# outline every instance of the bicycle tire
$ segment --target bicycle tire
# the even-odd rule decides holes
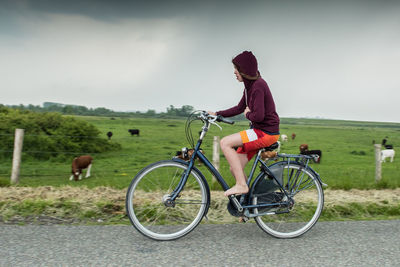
[[[319,219],[324,205],[324,195],[322,186],[314,171],[296,162],[289,162],[281,161],[270,167],[282,176],[277,177],[295,202],[290,205],[282,206],[266,210],[253,209],[254,214],[263,213],[265,215],[256,216],[255,220],[257,224],[262,230],[275,237],[280,238],[294,238],[302,235],[311,229]],[[274,194],[281,197],[281,201],[287,201],[287,197],[283,194],[282,189],[278,188],[275,192],[266,193],[269,194]],[[252,204],[256,205],[263,202],[260,195],[253,195],[251,199]]]
[[[127,214],[133,226],[143,235],[156,240],[173,240],[182,237],[192,231],[201,221],[208,209],[210,201],[209,190],[207,183],[203,175],[195,169],[191,171],[185,186],[176,200],[174,206],[166,206],[165,201],[176,187],[180,180],[183,173],[188,168],[187,164],[170,160],[156,162],[149,165],[140,171],[133,179],[127,191],[126,200],[126,208]]]

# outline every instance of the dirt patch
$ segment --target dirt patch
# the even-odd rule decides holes
[[[70,187],[72,186],[58,187],[45,186],[43,187],[6,187],[0,188],[0,201],[12,201],[35,200],[71,200],[84,203],[87,202],[116,201],[124,201],[125,199],[126,190],[120,190],[107,187],[98,187],[91,189],[84,187]]]

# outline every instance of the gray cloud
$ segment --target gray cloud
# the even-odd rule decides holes
[[[93,106],[103,106],[117,110],[146,110],[150,108],[161,111],[171,104],[178,106],[189,104],[198,108],[215,110],[229,107],[237,103],[243,86],[235,81],[230,60],[243,50],[252,50],[258,58],[260,71],[270,85],[280,116],[320,116],[330,118],[397,121],[400,108],[396,106],[400,84],[397,72],[400,66],[400,33],[399,4],[395,2],[368,1],[273,1],[267,2],[199,1],[192,3],[177,1],[142,2],[120,1],[8,1],[0,9],[0,35],[0,75],[4,77],[0,83],[0,89],[8,91],[3,103],[12,104],[27,103],[40,104],[45,101],[55,101]],[[370,109],[378,104],[379,108]]]

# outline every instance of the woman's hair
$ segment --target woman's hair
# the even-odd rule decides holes
[[[260,76],[260,74],[257,70],[257,76],[251,76],[244,73],[240,71],[240,66],[234,63],[234,59],[232,59],[232,62],[234,66],[238,71],[242,77],[248,80],[257,80]]]
[[[235,68],[240,72],[240,67],[236,64],[234,63],[234,59],[232,59],[232,62]]]

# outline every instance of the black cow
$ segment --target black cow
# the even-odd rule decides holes
[[[110,140],[113,134],[110,130],[109,132],[107,132],[108,139]]]
[[[305,155],[315,155],[319,156],[317,158],[313,158],[313,161],[316,163],[320,163],[320,162],[322,155],[322,151],[320,150],[308,150],[308,146],[307,144],[303,144],[299,146],[300,152],[300,154]]]
[[[388,136],[386,136],[382,141],[382,146],[383,146],[387,149],[393,149],[393,145],[391,144],[387,144],[387,140]]]
[[[140,133],[139,129],[129,129],[128,131],[131,135],[131,136],[135,135],[139,136],[139,131]]]

